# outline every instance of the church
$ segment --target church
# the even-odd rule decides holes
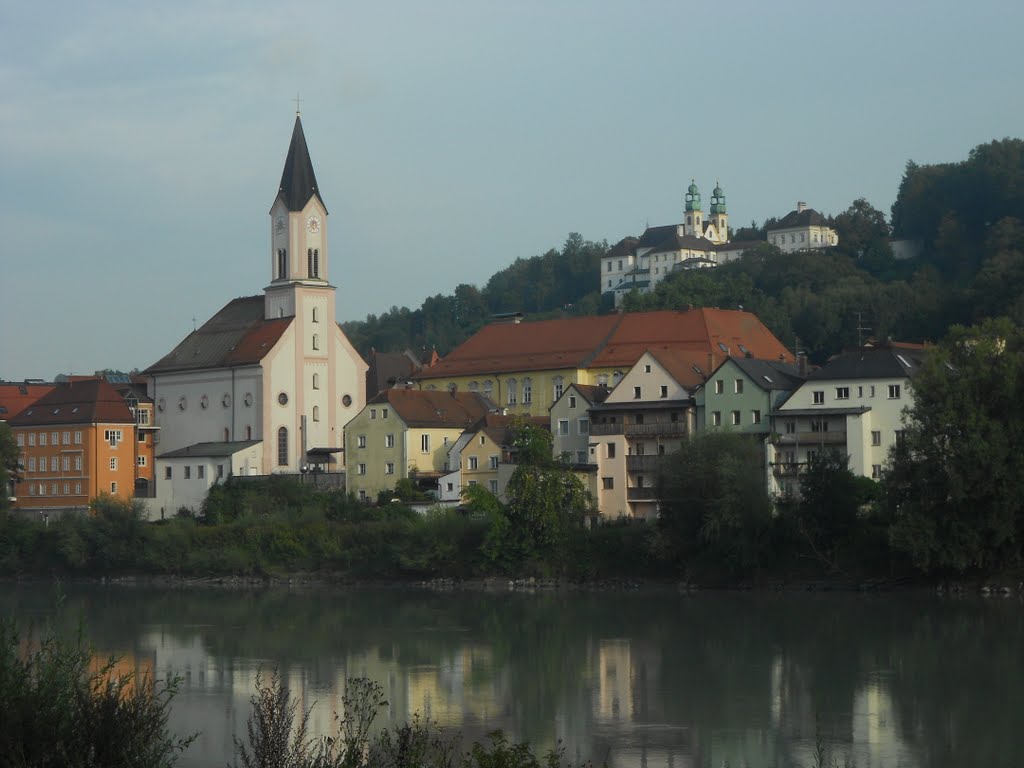
[[[155,498],[149,500],[150,517],[172,516],[181,506],[198,510],[210,486],[232,475],[304,474],[310,472],[340,475],[343,468],[344,425],[364,407],[367,366],[336,322],[335,287],[329,282],[330,266],[328,212],[318,186],[298,112],[278,191],[270,211],[268,254],[270,282],[259,295],[234,299],[147,370],[159,437],[156,453]]]

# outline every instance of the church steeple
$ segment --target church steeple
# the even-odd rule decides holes
[[[326,214],[326,208],[320,195],[316,179],[305,138],[299,114],[297,112],[292,136],[279,187],[279,197],[290,212],[302,211],[313,195],[317,197]]]

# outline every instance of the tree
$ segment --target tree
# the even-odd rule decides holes
[[[0,422],[0,511],[6,510],[9,506],[9,499],[13,494],[12,484],[21,480],[20,451],[18,447],[12,430],[6,422]]]
[[[700,561],[722,564],[735,575],[743,575],[755,569],[759,563],[770,518],[770,506],[765,482],[761,449],[758,443],[746,436],[724,432],[699,433],[684,443],[679,452],[665,456],[657,482],[657,493],[662,502],[658,525],[671,554],[681,559],[685,567]]]
[[[884,482],[887,502],[894,519],[892,538],[895,546],[907,552],[920,570],[989,571],[1020,564],[1024,536],[1024,451],[1024,402],[1020,395],[1024,382],[1024,331],[1006,319],[988,320],[976,327],[954,327],[943,345],[933,350],[914,381],[914,402],[902,441],[898,443]]]

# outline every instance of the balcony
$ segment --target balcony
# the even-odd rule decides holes
[[[801,463],[791,462],[786,463],[777,463],[773,464],[773,473],[775,477],[797,477],[802,473],[805,465]]]
[[[666,436],[686,436],[688,432],[685,421],[676,422],[653,422],[641,424],[629,423],[591,423],[590,428],[590,434],[599,436],[606,435],[624,435],[628,437],[636,437],[645,436],[649,437]]]
[[[656,455],[628,455],[626,458],[626,466],[628,471],[633,472],[650,472],[654,473],[658,470],[662,456]]]
[[[652,501],[657,499],[656,490],[654,487],[627,487],[627,501]]]
[[[843,431],[799,431],[797,432],[777,434],[773,437],[772,442],[777,445],[787,445],[800,444],[809,445],[838,444],[845,445],[847,440],[847,433]]]

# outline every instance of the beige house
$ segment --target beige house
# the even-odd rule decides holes
[[[809,208],[805,202],[797,202],[797,208],[785,216],[771,229],[767,230],[767,238],[769,243],[776,246],[785,253],[803,250],[828,248],[838,244],[838,235],[828,224],[825,217],[814,209]]]
[[[462,433],[495,407],[486,398],[474,393],[388,389],[377,394],[352,420],[346,428],[345,441],[348,490],[363,500],[374,500],[380,491],[395,489],[396,482],[405,478],[411,479],[422,489],[436,494],[439,479],[450,471],[448,463],[449,449]]]

